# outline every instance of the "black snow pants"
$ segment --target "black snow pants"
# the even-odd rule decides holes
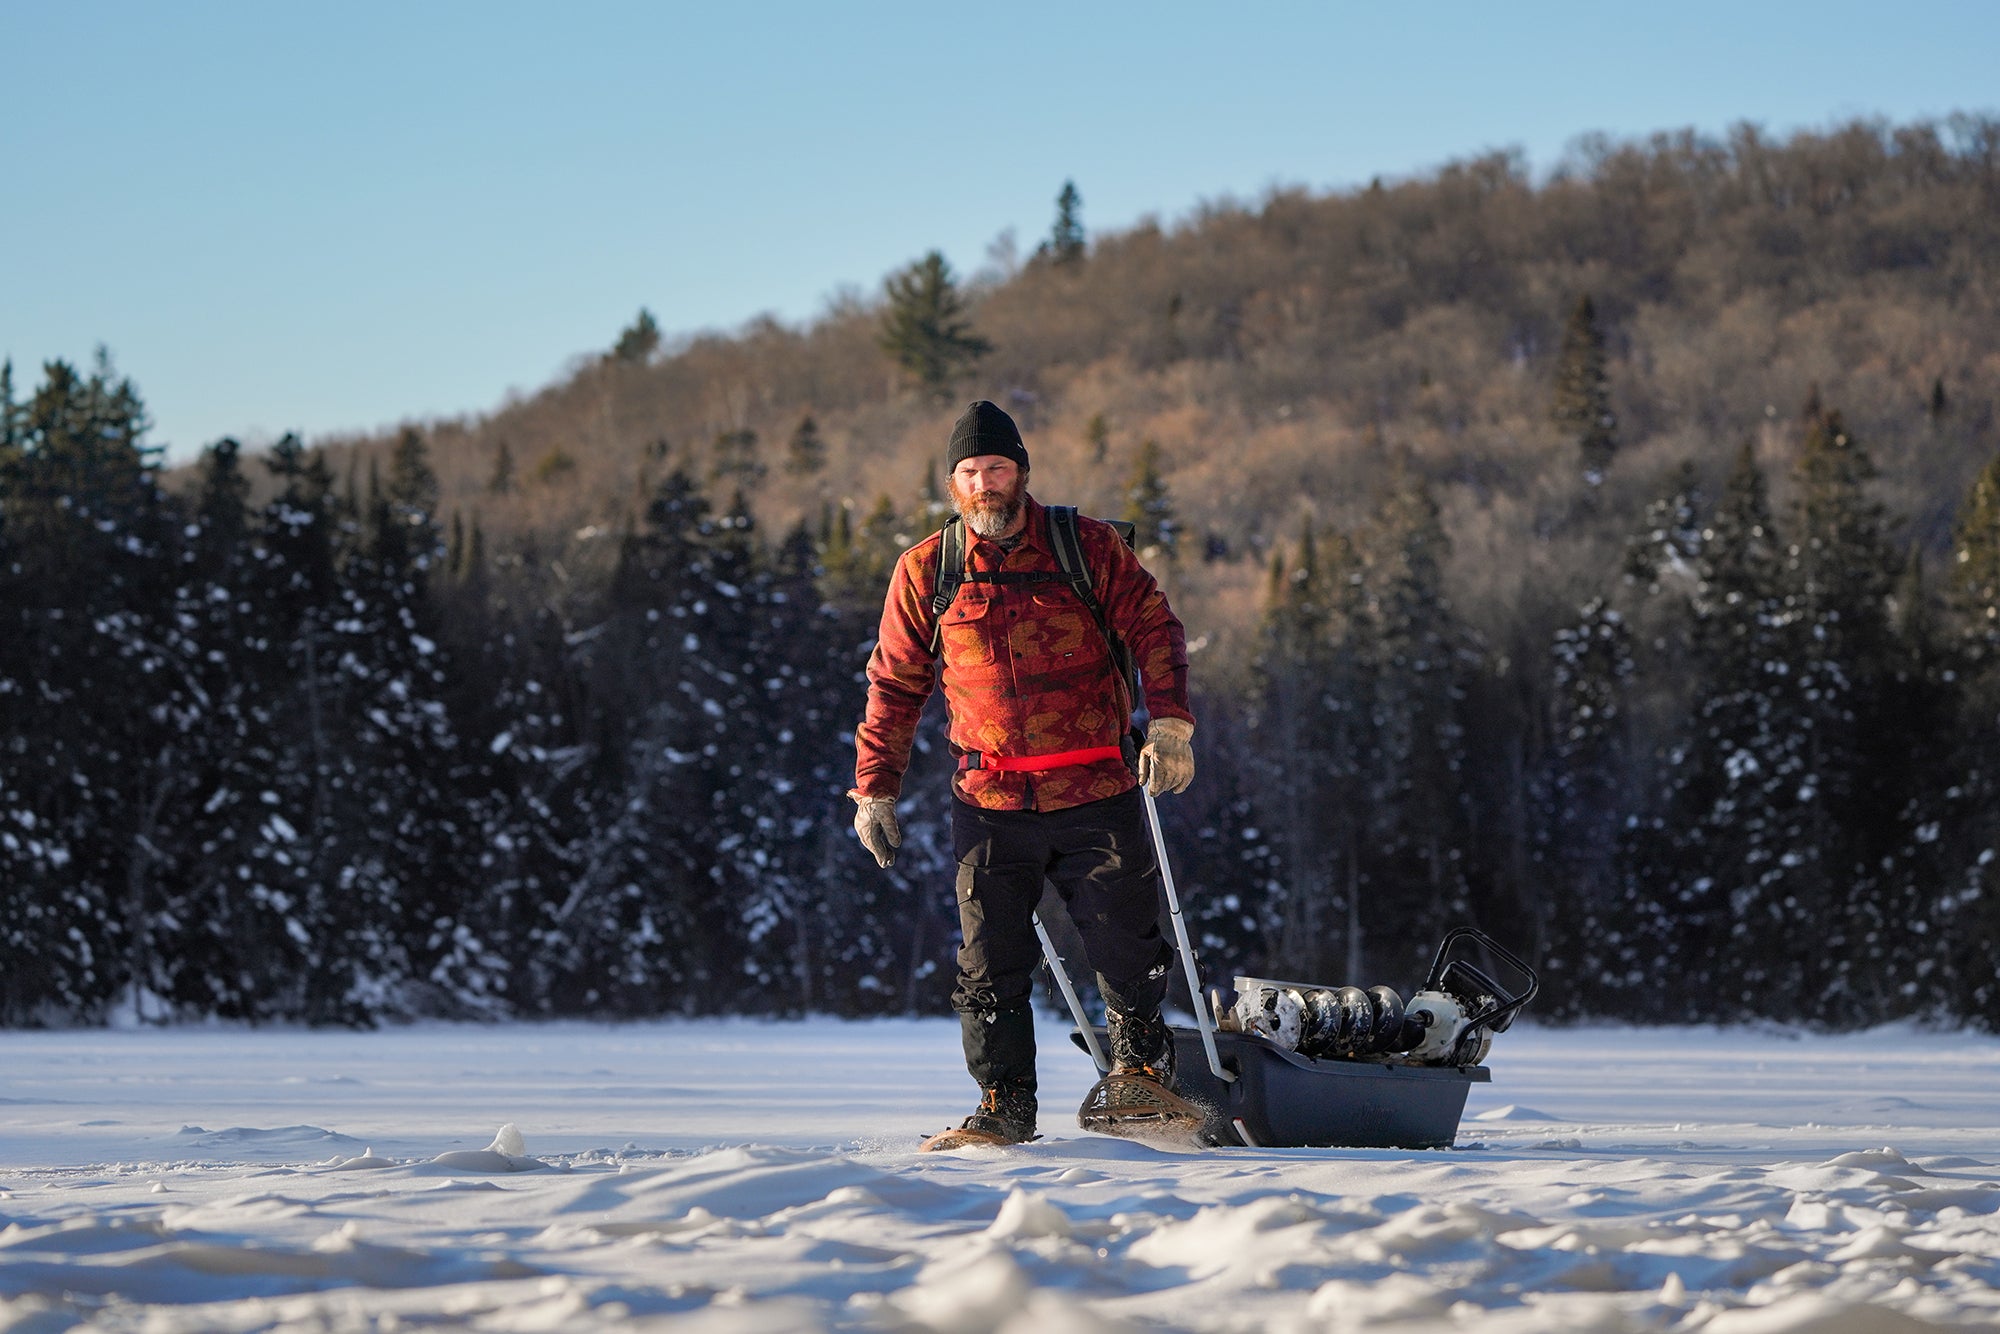
[[[1046,879],[1053,882],[1080,934],[1107,1005],[1144,1019],[1156,1014],[1166,994],[1171,954],[1158,925],[1158,864],[1137,788],[1116,797],[1051,812],[992,810],[953,800],[953,833],[957,863],[956,893],[963,934],[953,1006],[960,1013],[967,1068],[982,1087],[1005,1085],[1029,1095],[1035,1090],[1035,1048],[1031,1009],[1032,973],[1042,954],[1031,922]]]

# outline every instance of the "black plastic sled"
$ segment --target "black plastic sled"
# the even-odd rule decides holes
[[[1226,1084],[1210,1071],[1201,1035],[1195,1028],[1174,1027],[1177,1093],[1212,1110],[1200,1137],[1211,1147],[1323,1147],[1429,1149],[1449,1147],[1454,1141],[1471,1085],[1492,1080],[1488,1067],[1430,1067],[1310,1058],[1257,1037],[1218,1031],[1213,1037],[1224,1070],[1236,1077]],[[1071,1035],[1078,1048],[1088,1050],[1080,1034]],[[1093,1030],[1100,1043],[1106,1040],[1102,1028]]]
[[[1219,1031],[1208,1022],[1197,1028],[1173,1027],[1178,1094],[1211,1110],[1198,1139],[1209,1146],[1434,1149],[1453,1145],[1471,1085],[1491,1082],[1491,1071],[1481,1062],[1492,1034],[1504,1031],[1539,988],[1535,972],[1484,933],[1464,926],[1447,934],[1416,998],[1433,997],[1459,1008],[1443,1056],[1423,1063],[1408,1049],[1422,1032],[1421,1024],[1399,1042],[1405,1050],[1383,1050],[1367,1056],[1315,1058],[1255,1033]],[[1506,965],[1512,986],[1504,986],[1461,954],[1460,944],[1475,944]],[[1092,1028],[1088,1040],[1081,1029],[1071,1035],[1077,1047],[1100,1054],[1106,1041],[1102,1028]],[[1197,1021],[1210,1021],[1206,997]]]
[[[1206,1135],[1217,1145],[1433,1149],[1453,1145],[1471,1084],[1491,1082],[1487,1067],[1429,1067],[1313,1059],[1253,1037],[1225,1034],[1236,1057],[1236,1081],[1224,1085],[1202,1064],[1199,1033],[1176,1037],[1176,1058],[1186,1046],[1189,1059],[1181,1082],[1184,1095],[1217,1108]]]

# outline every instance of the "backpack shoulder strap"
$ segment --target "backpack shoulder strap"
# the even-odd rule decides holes
[[[951,605],[965,579],[965,542],[963,520],[955,514],[942,526],[939,560],[931,601],[935,621],[931,652],[936,657],[941,649],[942,618]]]
[[[1108,647],[1113,673],[1125,693],[1128,714],[1134,714],[1142,707],[1143,699],[1135,666],[1129,648],[1111,626],[1104,609],[1094,592],[1093,579],[1081,542],[1076,506],[1046,506],[1052,547],[1063,573],[1078,597],[1090,612]],[[1134,541],[1135,525],[1122,521],[1100,521],[1109,523],[1129,547]],[[1135,727],[1128,737],[1135,747],[1142,730]],[[1136,761],[1136,750],[1127,746],[1127,766]]]
[[[1079,598],[1098,620],[1101,628],[1105,625],[1102,608],[1094,592],[1093,578],[1084,553],[1079,533],[1077,508],[1070,505],[1051,505],[1046,507],[1051,542],[1060,568]]]

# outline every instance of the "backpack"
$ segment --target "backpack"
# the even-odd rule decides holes
[[[1125,641],[1112,630],[1096,595],[1078,531],[1078,511],[1074,505],[1049,505],[1045,507],[1051,542],[1060,568],[1056,571],[975,571],[968,574],[965,568],[965,536],[963,519],[955,514],[943,527],[936,584],[931,597],[931,608],[937,620],[931,647],[932,657],[941,656],[943,618],[965,581],[996,584],[1066,583],[1090,612],[1109,649],[1113,671],[1125,691],[1131,723],[1125,743],[1128,766],[1136,762],[1137,746],[1143,741],[1144,727],[1137,714],[1144,707],[1135,665]],[[1130,548],[1134,544],[1136,525],[1126,521],[1106,520]]]

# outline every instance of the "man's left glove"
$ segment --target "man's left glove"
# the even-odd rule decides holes
[[[1192,723],[1178,718],[1164,717],[1152,721],[1147,732],[1147,742],[1139,754],[1137,776],[1154,796],[1184,791],[1192,781],[1195,768],[1191,742],[1194,727]]]
[[[893,865],[901,839],[899,826],[894,811],[894,798],[856,796],[857,812],[854,821],[855,831],[865,848],[874,855],[880,867],[887,868]]]

